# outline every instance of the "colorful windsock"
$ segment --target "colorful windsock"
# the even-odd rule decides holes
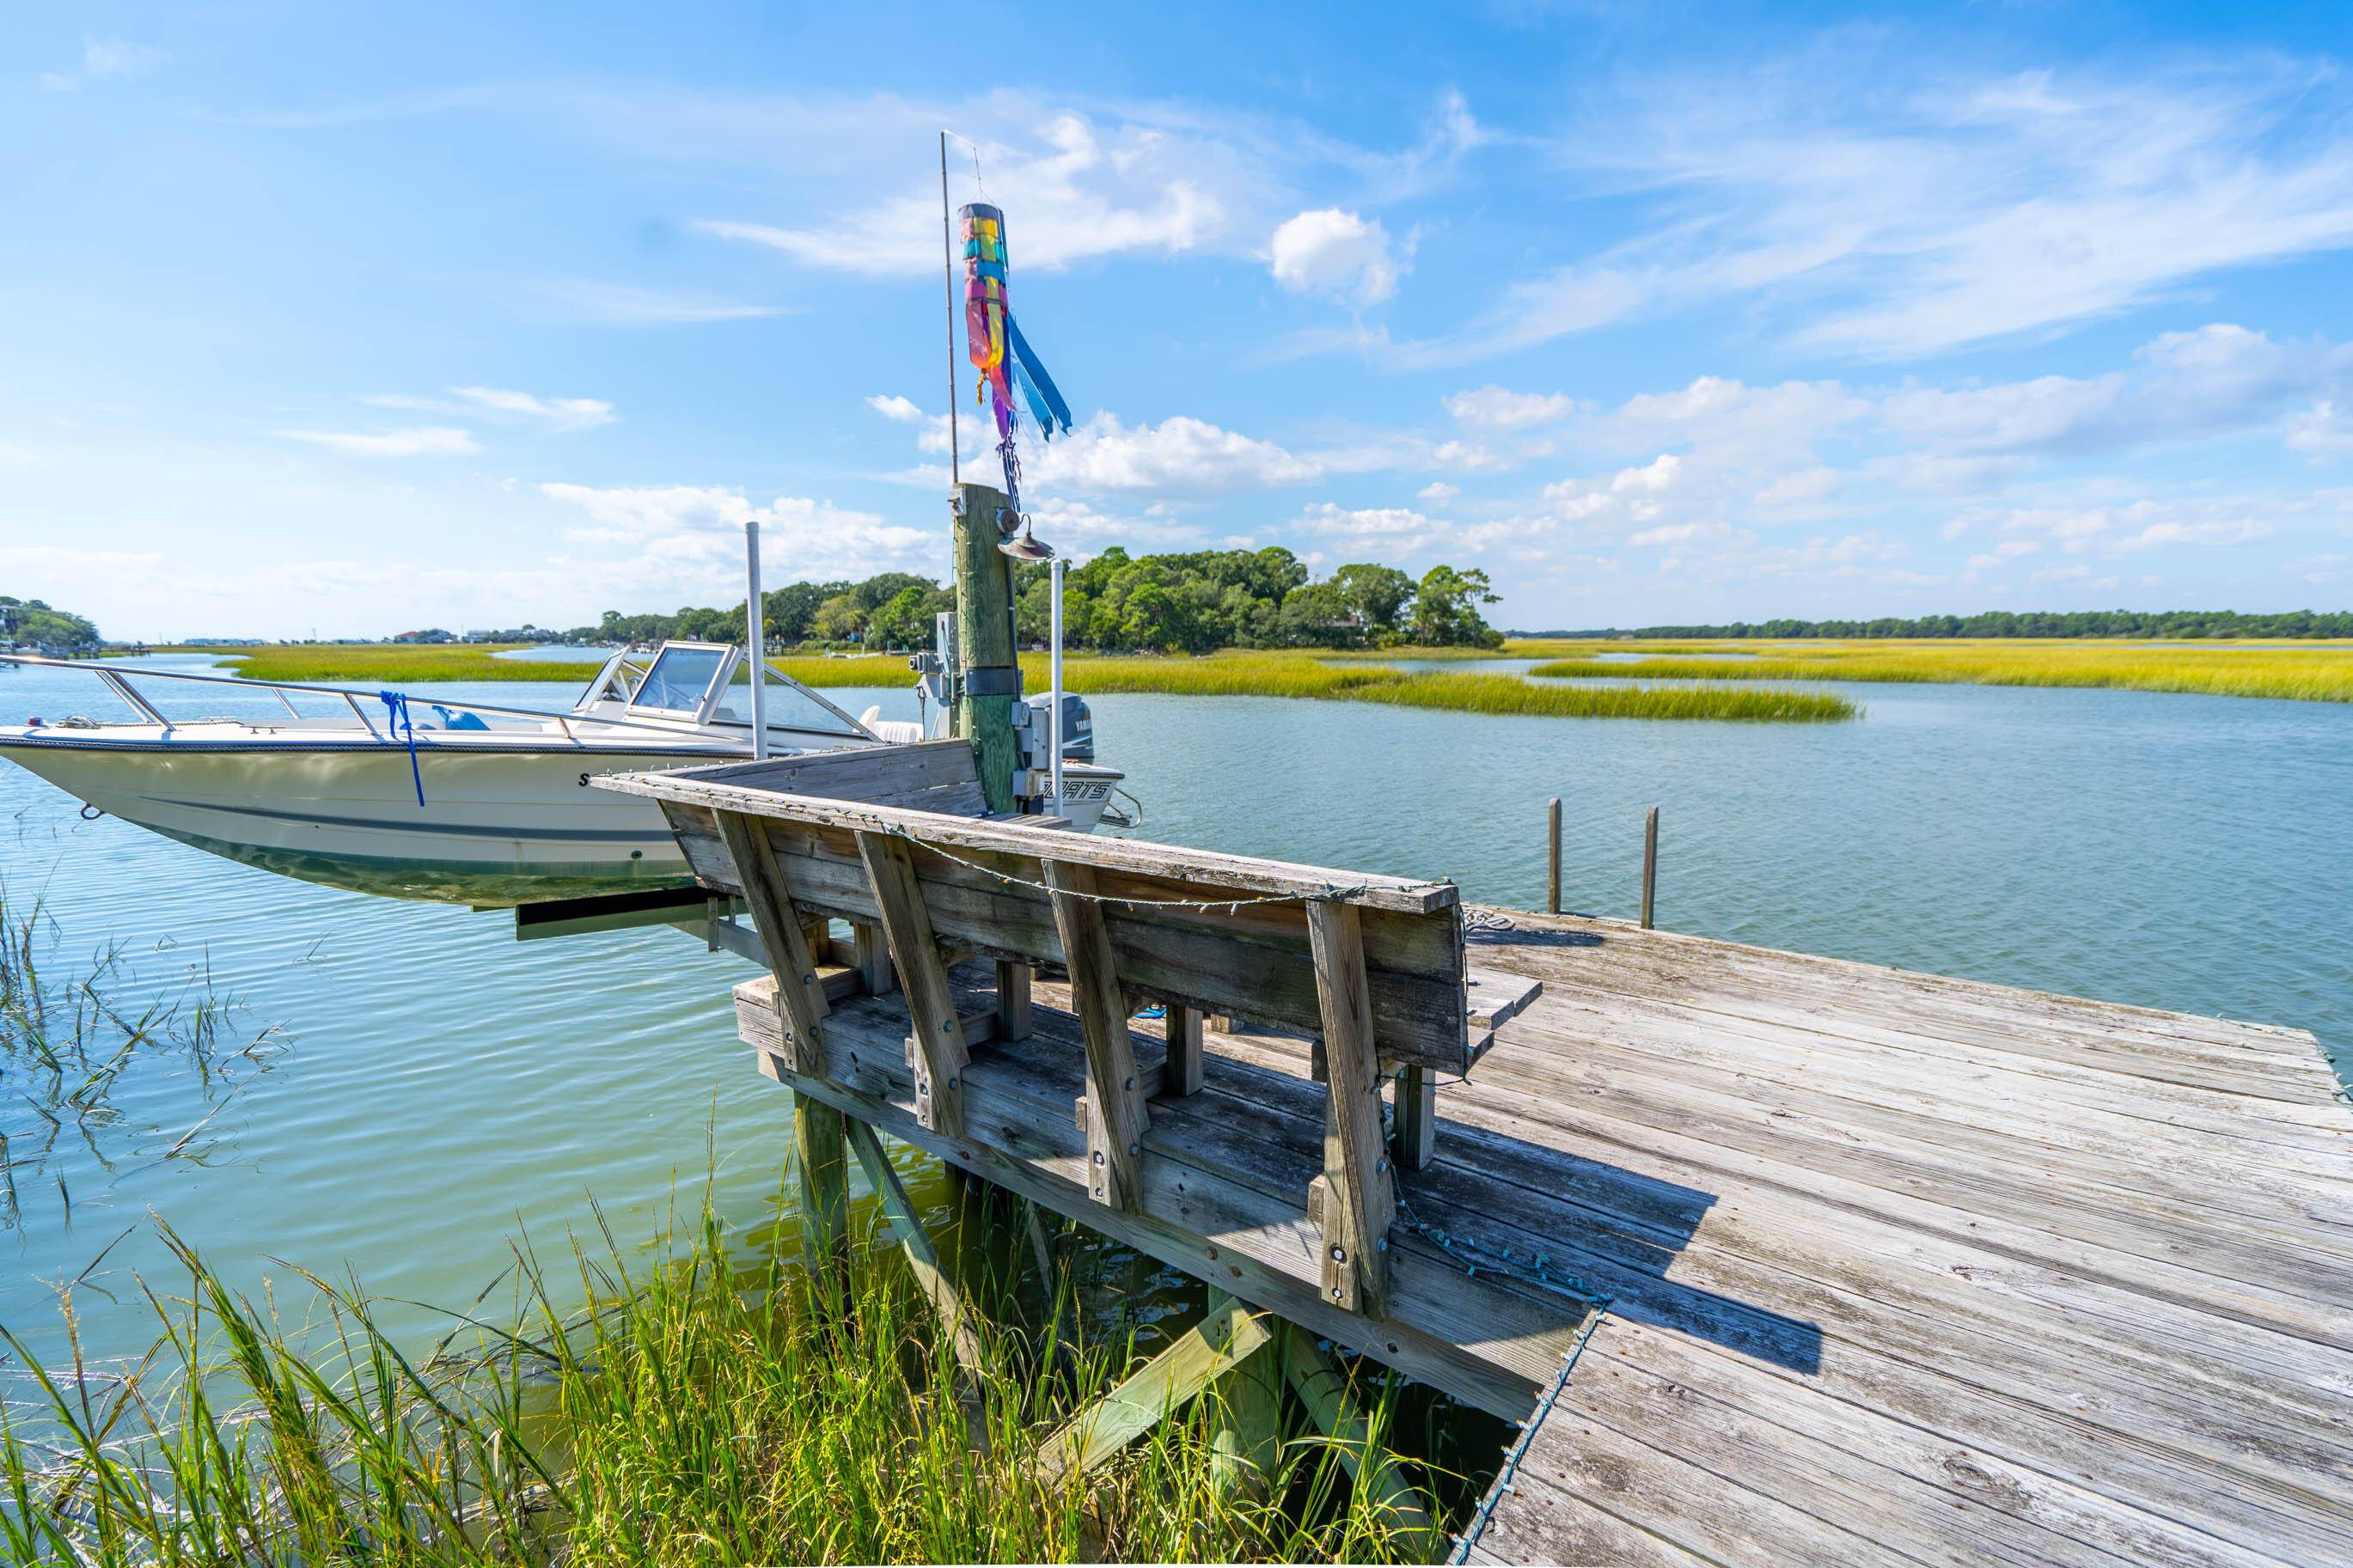
[[[1014,510],[1018,510],[1018,468],[1012,444],[1020,405],[1025,405],[1044,437],[1070,431],[1071,421],[1068,405],[1022,335],[1010,311],[1004,215],[998,207],[975,203],[960,209],[966,279],[965,304],[968,357],[987,388],[999,437],[998,449],[1005,460],[1007,491]]]

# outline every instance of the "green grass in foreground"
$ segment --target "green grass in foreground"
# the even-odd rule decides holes
[[[1089,1478],[1050,1479],[1036,1462],[1043,1438],[1123,1373],[1129,1347],[984,1326],[984,1366],[968,1383],[895,1253],[853,1250],[847,1306],[820,1307],[801,1270],[752,1259],[708,1213],[651,1268],[632,1268],[621,1247],[566,1260],[599,1309],[564,1312],[529,1250],[518,1251],[512,1329],[464,1320],[431,1357],[411,1358],[379,1329],[362,1292],[315,1279],[332,1325],[322,1352],[282,1332],[272,1310],[235,1293],[168,1229],[187,1277],[180,1289],[145,1286],[163,1331],[151,1352],[126,1370],[39,1364],[2,1328],[37,1396],[0,1407],[0,1545],[8,1563],[27,1564],[631,1563],[1261,1560],[1390,1561],[1433,1544],[1356,1495],[1345,1479],[1353,1463],[1398,1464],[1385,1439],[1395,1391],[1370,1399],[1372,1438],[1360,1449],[1290,1434],[1267,1504],[1219,1492],[1202,1417],[1168,1421]]]
[[[1065,658],[1065,685],[1079,694],[1138,693],[1358,700],[1451,711],[1567,718],[1713,719],[1744,721],[1815,721],[1853,718],[1861,710],[1849,700],[1826,694],[1743,688],[1621,688],[1589,691],[1535,685],[1511,675],[1405,670],[1359,658],[1332,661],[1316,652],[1303,651],[1226,652],[1204,658],[1076,655]],[[260,649],[239,658],[236,673],[259,679],[409,684],[445,680],[538,680],[584,685],[598,667],[562,661],[501,659],[473,647],[394,647],[384,645],[310,645]],[[771,661],[779,670],[815,688],[898,686],[911,679],[902,655],[844,658],[783,656]],[[1050,668],[1046,655],[1024,654],[1021,662],[1028,689],[1044,690]],[[1396,650],[1399,656],[1419,657],[1419,650]]]
[[[2338,647],[2244,648],[2225,645],[2178,647],[2141,644],[1978,642],[1968,643],[1846,644],[1800,647],[1754,644],[1752,656],[1604,661],[1585,656],[1538,665],[1529,673],[1540,677],[1685,681],[1804,680],[1883,683],[1942,683],[2117,689],[2319,701],[2353,701],[2353,650]],[[1739,647],[1720,643],[1706,647],[1709,653],[1732,656]]]

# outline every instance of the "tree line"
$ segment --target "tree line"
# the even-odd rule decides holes
[[[38,598],[27,600],[0,594],[0,639],[21,647],[38,647],[77,656],[97,652],[102,640],[97,626],[81,616],[54,608]]]
[[[1064,637],[1069,647],[1105,652],[1206,653],[1219,649],[1419,646],[1499,647],[1504,637],[1481,613],[1498,599],[1484,572],[1439,565],[1419,576],[1377,563],[1348,563],[1320,581],[1289,549],[1272,545],[1253,551],[1228,550],[1135,556],[1117,546],[1065,573]],[[914,650],[932,647],[935,616],[954,608],[954,589],[916,574],[888,572],[859,582],[795,583],[763,594],[763,632],[769,645]],[[745,633],[745,606],[682,608],[673,615],[605,613],[597,624],[538,638],[579,643],[656,642],[666,638],[741,642]],[[1023,645],[1043,644],[1050,636],[1050,581],[1044,564],[1015,562],[1016,632]]]
[[[2248,615],[2232,611],[2112,611],[2033,612],[1990,611],[1965,616],[1883,617],[1871,620],[1770,620],[1763,622],[1530,632],[1515,635],[1572,638],[1630,637],[1647,638],[1734,639],[2137,638],[2197,639],[2234,638],[2353,638],[2353,612],[2294,611]]]

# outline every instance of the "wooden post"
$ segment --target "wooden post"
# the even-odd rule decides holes
[[[1102,1204],[1128,1212],[1141,1211],[1141,1139],[1149,1121],[1128,1026],[1128,1010],[1100,905],[1092,897],[1097,885],[1092,867],[1048,859],[1041,861],[1070,978],[1071,1006],[1081,1022],[1084,1042],[1090,1194]]]
[[[1193,1007],[1170,1004],[1166,1005],[1166,1053],[1162,1081],[1162,1095],[1180,1099],[1198,1092],[1203,1083],[1202,1051],[1202,1016]]]
[[[1547,811],[1548,872],[1546,912],[1557,915],[1561,909],[1561,844],[1562,800],[1555,796],[1549,801]]]
[[[1211,1384],[1208,1396],[1214,1401],[1211,1435],[1213,1487],[1221,1496],[1263,1500],[1277,1467],[1280,1447],[1282,1398],[1284,1378],[1281,1344],[1271,1343],[1251,1353]],[[1241,1304],[1226,1293],[1212,1287],[1208,1293],[1208,1311],[1212,1319]],[[1272,1330],[1277,1339],[1289,1331],[1278,1322]]]
[[[1646,816],[1640,921],[1641,929],[1652,929],[1657,864],[1659,808],[1654,805],[1648,809]]]
[[[1032,1034],[1031,1007],[1033,971],[1029,965],[999,961],[996,964],[997,992],[997,1037],[1012,1042],[1028,1038]]]
[[[1401,1068],[1395,1090],[1392,1148],[1397,1167],[1402,1170],[1426,1169],[1434,1158],[1436,1086],[1425,1066],[1409,1063]]]
[[[958,675],[957,732],[972,742],[985,799],[990,813],[1009,813],[1016,809],[1014,788],[1018,754],[1011,716],[1021,689],[1011,622],[1012,596],[1010,562],[997,547],[1003,535],[997,519],[1008,503],[1003,492],[984,485],[965,483],[957,488],[953,526]]]
[[[963,1028],[907,847],[900,841],[880,834],[859,832],[855,837],[893,963],[906,996],[915,1047],[916,1113],[923,1127],[955,1138],[964,1137],[960,1071],[968,1058]]]
[[[872,994],[886,994],[896,987],[885,939],[879,926],[860,921],[853,925],[854,957],[867,992]]]
[[[804,1260],[811,1278],[829,1293],[839,1291],[849,1243],[849,1199],[845,1153],[846,1119],[841,1111],[803,1092],[794,1095],[794,1126],[802,1210]]]
[[[1304,902],[1325,1047],[1327,1115],[1323,1173],[1321,1289],[1325,1299],[1345,1310],[1377,1319],[1386,1313],[1388,1233],[1396,1210],[1391,1175],[1384,1147],[1378,1066],[1358,910],[1352,904],[1314,897]]]

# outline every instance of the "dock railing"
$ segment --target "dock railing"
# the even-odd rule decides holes
[[[772,971],[780,1069],[808,1086],[834,1080],[825,967],[831,921],[849,922],[860,990],[899,989],[905,1007],[915,1122],[924,1131],[960,1141],[971,1121],[965,1070],[976,1050],[1030,1035],[1029,981],[1040,971],[1063,980],[1083,1047],[1083,1093],[1072,1112],[1085,1131],[1088,1195],[1109,1210],[1139,1212],[1152,1101],[1198,1091],[1204,1016],[1305,1036],[1326,1109],[1322,1170],[1297,1199],[1321,1234],[1319,1295],[1334,1308],[1378,1319],[1387,1311],[1395,1168],[1418,1169],[1432,1157],[1435,1075],[1466,1073],[1488,1035],[1474,1042],[1466,998],[1464,932],[1458,890],[1451,883],[1385,877],[1063,831],[1056,819],[982,816],[969,745],[955,742],[600,779],[599,785],[657,799],[706,889],[744,898],[761,932]],[[969,958],[996,962],[994,1005],[973,1005],[949,971]],[[1139,1013],[1166,1012],[1157,1041],[1138,1028]],[[1394,1127],[1385,1124],[1383,1089],[1397,1082]]]

